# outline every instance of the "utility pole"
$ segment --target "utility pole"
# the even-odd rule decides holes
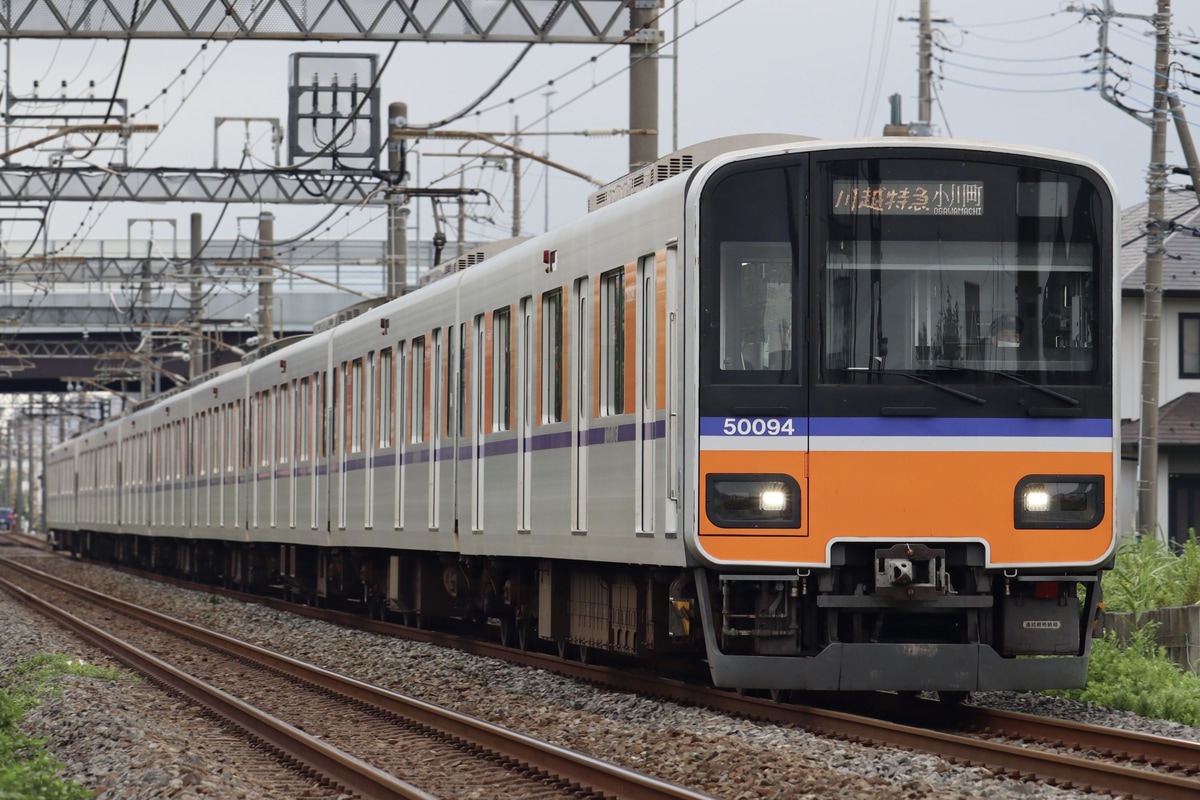
[[[906,17],[898,18],[902,22],[917,22],[919,27],[918,104],[918,121],[904,126],[898,123],[899,103],[898,98],[892,99],[893,120],[891,125],[885,127],[884,135],[932,136],[932,23],[944,24],[951,21],[947,18],[931,19],[931,0],[920,0],[918,18]]]
[[[189,266],[190,284],[189,313],[190,340],[189,351],[189,380],[193,382],[204,372],[204,364],[205,342],[201,335],[202,329],[202,299],[201,282],[202,266],[200,261],[203,245],[202,215],[198,212],[193,212],[190,218],[191,262]]]
[[[544,157],[549,161],[550,153],[550,118],[551,114],[550,97],[557,92],[551,89],[543,94],[545,101],[545,146]],[[550,221],[550,169],[548,164],[545,170],[543,191],[544,199],[544,232],[548,232]]]
[[[273,339],[273,312],[274,296],[273,292],[274,268],[273,229],[274,213],[263,211],[259,217],[258,237],[260,245],[259,259],[260,259],[258,292],[259,296],[258,317],[258,327],[259,347],[268,343]]]
[[[919,15],[919,114],[918,121],[927,127],[931,121],[932,104],[931,99],[931,80],[932,70],[931,49],[932,33],[930,17],[930,0],[921,0]]]
[[[16,431],[16,481],[13,507],[15,515],[19,518],[25,516],[24,505],[25,494],[23,490],[24,474],[24,464],[23,460],[25,451],[23,440],[23,429],[27,426],[19,425]]]
[[[1156,33],[1156,47],[1151,157],[1148,174],[1148,210],[1145,278],[1143,298],[1143,344],[1142,387],[1137,488],[1137,532],[1140,537],[1157,535],[1159,384],[1161,341],[1162,273],[1165,235],[1165,195],[1168,172],[1166,157],[1170,55],[1170,0],[1158,0],[1154,22]]]
[[[39,519],[38,530],[44,532],[46,528],[46,483],[45,479],[46,461],[48,448],[47,433],[49,410],[49,399],[46,394],[40,395],[41,404],[40,425],[41,429],[40,444],[40,468],[36,473],[37,489],[39,501],[38,508],[38,515]],[[119,486],[119,475],[117,485]]]
[[[407,104],[402,102],[393,102],[388,107],[389,136],[388,141],[388,168],[392,184],[387,191],[388,227],[388,297],[398,297],[406,293],[407,283],[407,221],[410,212],[407,203],[406,187],[405,140],[392,134],[407,127]]]
[[[513,192],[512,237],[518,237],[521,233],[521,161],[519,155],[514,154],[512,158]],[[519,150],[520,146],[520,136],[519,117],[514,116],[514,129],[513,146]]]
[[[662,0],[630,0],[630,94],[629,127],[654,132],[629,136],[629,169],[633,171],[653,162],[658,158],[658,84],[659,74],[657,53],[662,38],[657,19]]]

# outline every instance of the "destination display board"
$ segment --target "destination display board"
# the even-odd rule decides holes
[[[886,181],[876,184],[866,184],[851,180],[833,180],[833,213],[844,215],[872,214],[895,215],[923,215],[982,216],[984,209],[984,182],[898,181]]]

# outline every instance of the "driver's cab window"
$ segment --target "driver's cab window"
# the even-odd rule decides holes
[[[791,369],[794,316],[794,272],[789,244],[783,243],[726,242],[721,244],[721,309],[720,318],[722,350],[720,363],[724,371],[782,371]]]

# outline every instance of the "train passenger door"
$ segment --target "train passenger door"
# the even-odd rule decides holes
[[[457,547],[457,536],[460,526],[460,488],[465,477],[465,465],[460,480],[460,446],[466,442],[467,398],[467,387],[470,335],[467,323],[461,321],[457,326],[457,331],[452,327],[450,359],[452,363],[450,374],[453,381],[450,393],[450,402],[449,437],[452,450],[450,469],[452,490],[449,499]]]
[[[656,333],[655,296],[657,287],[655,254],[639,257],[637,269],[636,312],[637,335],[636,340],[636,368],[635,435],[637,462],[635,466],[636,506],[636,529],[639,534],[652,536],[655,528],[656,471],[655,466],[656,408]]]
[[[682,343],[679,337],[678,305],[676,295],[678,288],[678,242],[671,242],[666,249],[665,274],[662,279],[663,284],[664,314],[666,323],[663,373],[665,380],[665,422],[664,426],[665,472],[665,500],[664,533],[667,538],[674,538],[678,533],[682,510],[682,481],[680,429],[680,351]]]
[[[571,510],[572,532],[585,532],[587,528],[588,480],[588,444],[591,397],[589,377],[593,363],[590,347],[589,278],[585,277],[575,281],[572,294],[572,301],[576,311],[569,344],[573,352],[573,357],[568,359],[570,371],[570,385],[568,401],[572,410],[571,469]]]
[[[443,399],[445,390],[444,383],[445,379],[444,370],[445,356],[442,330],[439,326],[432,331],[432,368],[429,409],[430,413],[428,498],[428,529],[437,530],[440,522],[439,507],[441,496],[440,464],[438,457],[438,448],[443,432]]]
[[[531,510],[532,468],[531,445],[532,422],[535,411],[534,394],[536,375],[535,332],[533,314],[533,300],[530,295],[521,299],[519,307],[518,329],[519,345],[517,361],[517,450],[518,460],[517,483],[517,531],[527,533],[531,531]]]
[[[410,386],[414,385],[409,376],[410,364],[408,344],[407,340],[401,340],[396,347],[396,381],[394,395],[396,399],[395,408],[395,440],[396,456],[393,528],[397,530],[404,529],[405,475],[406,446],[411,426],[416,424],[415,420],[409,420],[408,411],[411,407]]]
[[[471,461],[472,479],[471,484],[472,510],[471,531],[482,532],[484,515],[484,468],[483,455],[485,415],[484,411],[485,399],[485,382],[486,344],[485,315],[479,313],[474,320],[474,346],[472,360],[470,396],[471,400]]]

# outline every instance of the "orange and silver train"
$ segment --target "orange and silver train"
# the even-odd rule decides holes
[[[680,151],[593,194],[583,219],[538,237],[500,244],[433,269],[409,295],[347,311],[310,335],[277,342],[55,447],[47,469],[49,523],[62,547],[92,556],[420,624],[444,618],[490,623],[505,641],[587,659],[600,651],[707,663],[715,685],[748,689],[966,691],[1080,686],[1085,681],[1091,626],[1115,539],[1115,200],[1111,181],[1088,159],[1034,148],[929,139],[828,141],[767,135],[719,140]]]

